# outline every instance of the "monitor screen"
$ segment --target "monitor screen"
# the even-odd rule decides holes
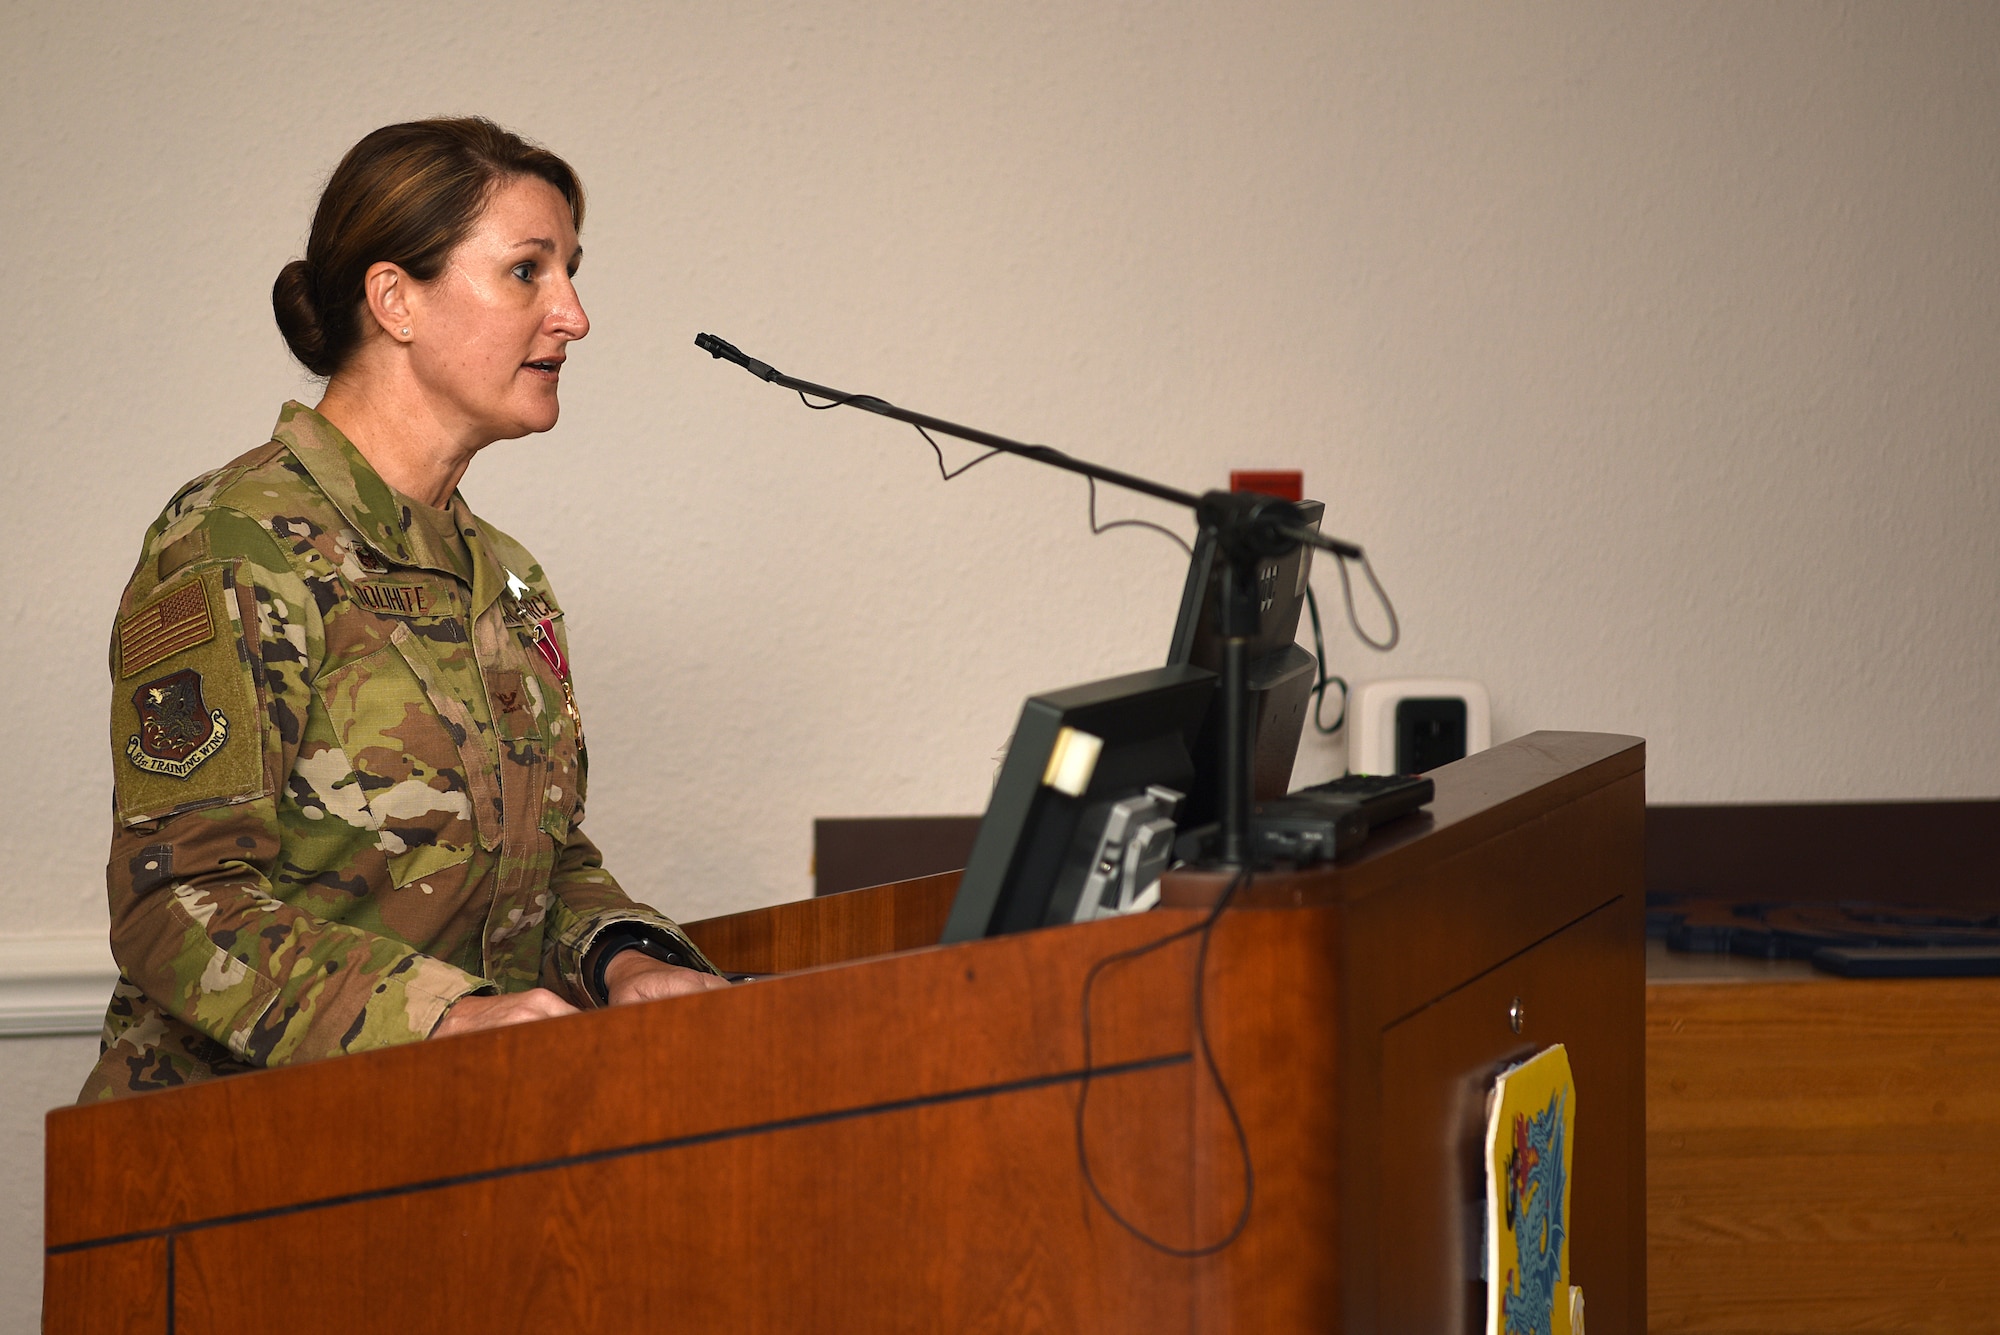
[[[1301,545],[1287,556],[1259,563],[1259,632],[1250,640],[1248,672],[1253,732],[1253,801],[1269,801],[1286,795],[1318,668],[1312,654],[1295,643],[1309,578],[1313,548]],[[1219,597],[1223,571],[1212,536],[1205,531],[1196,539],[1167,660],[1169,664],[1189,664],[1220,673],[1222,664]],[[1197,779],[1181,810],[1183,830],[1219,820],[1223,762],[1223,714],[1219,693],[1196,741]],[[1295,503],[1308,523],[1317,529],[1325,506],[1316,500]]]
[[[1032,696],[1025,703],[968,860],[942,940],[951,943],[1074,920],[1114,808],[1158,788],[1185,794],[1195,777],[1193,746],[1215,690],[1216,674],[1194,666],[1178,664]]]

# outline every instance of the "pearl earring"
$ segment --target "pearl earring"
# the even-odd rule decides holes
[[[409,336],[411,331],[407,326],[400,329],[400,334],[405,337]]]

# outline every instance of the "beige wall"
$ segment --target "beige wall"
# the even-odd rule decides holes
[[[89,1036],[0,1037],[0,1066],[6,1073],[0,1084],[0,1331],[24,1334],[34,1329],[41,1288],[44,1167],[44,1112],[49,1106],[71,1100],[97,1053],[97,1042]],[[136,1172],[147,1156],[167,1151],[150,1146],[133,1157]]]
[[[11,760],[0,772],[9,931],[28,935],[97,929],[109,778],[104,643],[140,530],[179,482],[263,440],[282,399],[314,391],[286,357],[269,316],[269,282],[300,248],[319,181],[358,134],[394,118],[477,109],[543,139],[575,161],[592,189],[582,289],[596,328],[571,361],[558,430],[491,450],[465,484],[473,505],[535,547],[565,596],[593,749],[591,828],[632,891],[691,917],[805,894],[813,815],[978,810],[1022,695],[1158,660],[1182,573],[1177,551],[1143,531],[1088,536],[1081,482],[1002,459],[944,487],[914,433],[857,413],[814,414],[690,346],[708,328],[795,374],[886,396],[1196,488],[1241,465],[1301,466],[1334,531],[1367,544],[1404,617],[1405,645],[1384,659],[1336,632],[1332,660],[1348,676],[1469,674],[1491,686],[1497,736],[1556,726],[1646,735],[1653,797],[1669,801],[1967,796],[2000,793],[2000,500],[1996,494],[2000,10],[1984,4],[745,4],[105,5],[23,0],[0,9],[0,245],[11,308],[0,398],[0,621]],[[16,1095],[38,1106],[67,1094],[81,1068]],[[1162,507],[1115,497],[1104,509],[1179,523]],[[1311,778],[1339,764],[1323,745],[1307,752]]]

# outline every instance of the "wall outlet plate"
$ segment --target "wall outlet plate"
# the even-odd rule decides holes
[[[1357,774],[1384,775],[1424,771],[1491,746],[1490,700],[1484,684],[1468,679],[1418,678],[1365,682],[1355,688],[1348,707],[1349,771]],[[1408,771],[1399,767],[1399,758],[1416,766]]]

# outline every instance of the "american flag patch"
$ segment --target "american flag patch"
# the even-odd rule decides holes
[[[205,643],[215,635],[215,625],[201,580],[196,580],[127,617],[119,626],[120,676],[131,677],[175,653]]]

